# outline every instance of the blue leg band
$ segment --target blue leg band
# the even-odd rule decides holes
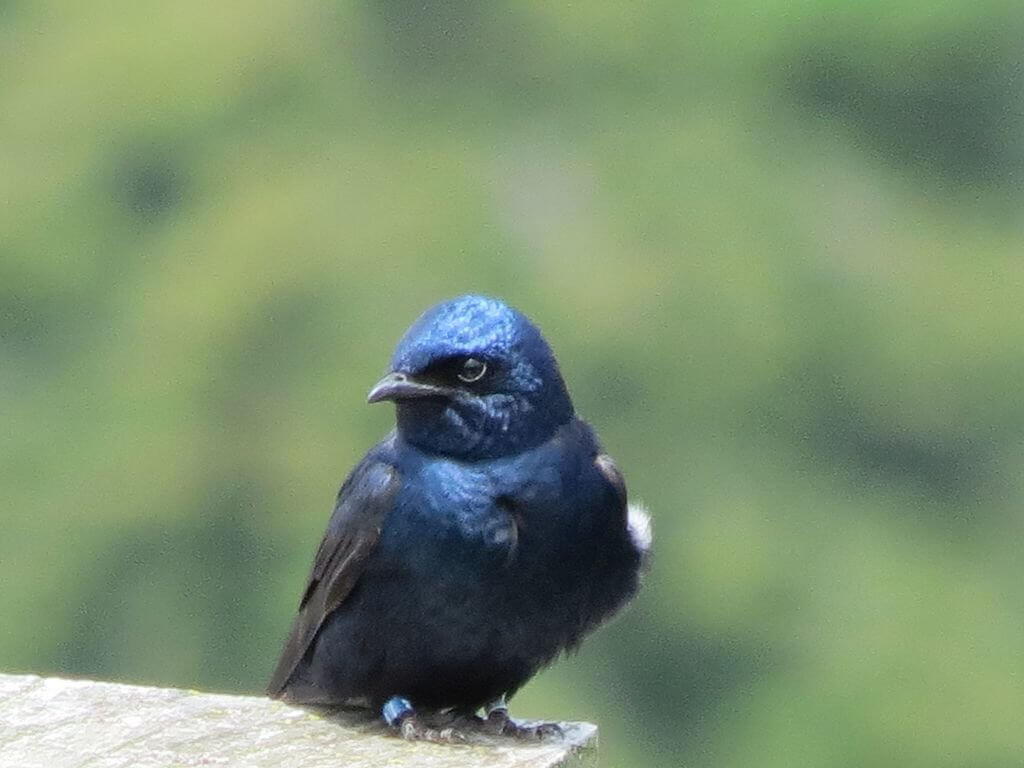
[[[397,727],[404,718],[414,713],[411,702],[406,698],[399,696],[394,696],[383,705],[381,713],[386,723],[391,727]]]

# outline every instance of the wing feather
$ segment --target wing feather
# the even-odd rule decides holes
[[[642,504],[629,502],[624,478],[612,458],[606,454],[599,454],[595,459],[595,464],[605,479],[611,486],[621,507],[625,512],[627,530],[634,547],[640,555],[642,564],[646,564],[649,557],[652,541],[652,525],[649,514]]]
[[[375,458],[367,457],[353,471],[341,488],[327,531],[317,551],[307,585],[300,603],[298,613],[267,689],[269,695],[275,697],[282,695],[297,666],[305,655],[327,617],[341,607],[361,576],[368,558],[376,544],[400,483],[400,477],[396,468]]]

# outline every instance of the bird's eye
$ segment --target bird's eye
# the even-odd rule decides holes
[[[479,381],[487,372],[487,366],[486,362],[471,357],[464,360],[460,369],[457,375],[460,380],[467,383],[471,383]]]

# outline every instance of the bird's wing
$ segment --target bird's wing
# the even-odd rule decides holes
[[[611,456],[602,452],[596,456],[594,462],[606,482],[611,486],[620,507],[625,509],[627,505],[627,491],[624,478]]]
[[[310,577],[299,606],[299,611],[267,689],[268,695],[279,696],[315,638],[325,619],[342,605],[361,575],[368,557],[376,544],[399,485],[398,469],[371,456],[364,459],[352,472],[341,488],[327,531],[316,554]]]
[[[638,503],[629,503],[624,478],[611,457],[606,454],[599,454],[595,459],[595,464],[605,480],[612,488],[619,506],[625,513],[627,530],[631,540],[640,557],[643,564],[647,562],[652,543],[652,527],[650,517],[645,507]]]

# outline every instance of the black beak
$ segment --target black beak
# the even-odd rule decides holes
[[[375,384],[368,394],[367,399],[368,404],[387,400],[397,401],[430,397],[442,397],[448,395],[448,390],[444,387],[415,380],[405,373],[397,371],[388,374]]]

